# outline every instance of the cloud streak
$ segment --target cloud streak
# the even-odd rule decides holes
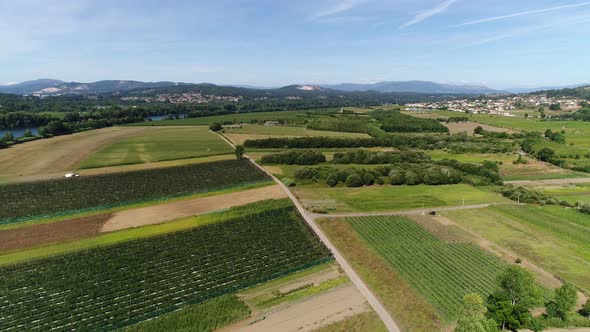
[[[399,29],[404,29],[411,26],[419,23],[431,17],[441,13],[447,10],[451,5],[458,0],[447,0],[435,7],[425,11],[423,11],[414,16],[414,18],[400,26]]]
[[[471,46],[479,45],[483,45],[492,42],[494,42],[523,35],[539,31],[546,31],[551,30],[564,26],[581,24],[590,22],[590,16],[586,15],[582,15],[577,17],[570,17],[547,24],[526,27],[514,30],[506,33],[493,36],[483,39],[471,44]]]
[[[480,19],[466,22],[454,26],[459,27],[489,22],[511,18],[529,15],[539,14],[544,13],[566,9],[579,7],[586,6],[590,6],[590,1],[582,2],[581,3],[566,5],[545,8],[525,11],[504,15],[485,18]]]
[[[310,22],[312,21],[316,21],[335,15],[345,12],[367,1],[368,0],[343,0],[329,8],[314,13],[307,17],[306,21]]]

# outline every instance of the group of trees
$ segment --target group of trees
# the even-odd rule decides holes
[[[464,295],[462,309],[455,331],[462,332],[493,332],[501,330],[516,331],[522,329],[529,329],[535,331],[542,331],[547,326],[557,327],[580,326],[590,326],[590,320],[584,319],[575,313],[576,304],[578,297],[576,288],[571,283],[566,283],[555,290],[553,296],[544,304],[544,297],[542,288],[536,283],[533,274],[517,266],[509,266],[498,278],[498,289],[488,297],[485,306],[481,297],[477,294]],[[540,316],[533,317],[532,310],[545,304],[546,313]],[[584,307],[590,307],[590,300]]]
[[[499,189],[499,193],[505,197],[517,202],[531,204],[550,205],[554,205],[571,206],[566,200],[561,202],[553,197],[542,192],[522,187],[515,187],[512,185],[507,185]]]
[[[456,116],[454,117],[450,117],[446,119],[441,119],[443,120],[438,122],[454,123],[464,122],[468,122],[469,120],[469,118],[465,116]]]
[[[494,139],[471,137],[465,134],[443,135],[439,135],[433,134],[429,135],[411,136],[399,134],[390,134],[385,137],[377,138],[351,138],[317,137],[277,138],[271,138],[256,140],[245,140],[244,146],[251,148],[280,148],[299,149],[322,148],[360,148],[383,147],[393,147],[403,149],[422,149],[426,150],[445,149],[452,153],[506,153],[512,151],[512,144]]]
[[[407,132],[435,132],[444,133],[449,132],[448,128],[434,119],[430,119],[420,118],[404,114],[399,111],[392,110],[388,111],[378,110],[371,113],[371,116],[378,120],[381,124],[380,128],[387,132],[398,132],[402,133]]]
[[[0,129],[8,129],[29,128],[43,126],[47,124],[51,121],[57,119],[54,117],[46,114],[42,114],[25,112],[10,112],[8,113],[0,113]]]
[[[431,162],[431,157],[422,152],[409,151],[391,152],[383,152],[358,149],[359,150],[352,150],[345,152],[336,152],[333,156],[333,163],[338,164],[387,164],[407,162],[408,163],[420,163]]]
[[[446,159],[441,161],[416,163],[406,162],[399,162],[388,165],[382,165],[369,169],[352,167],[344,169],[340,169],[328,166],[316,167],[308,167],[296,170],[295,179],[309,179],[317,182],[324,181],[332,187],[342,183],[350,187],[378,184],[407,185],[416,185],[420,184],[435,185],[454,184],[464,182],[472,184],[480,184],[501,183],[497,170],[497,164],[490,162],[483,164],[462,163]]]
[[[515,133],[503,132],[499,132],[489,131],[484,129],[480,126],[477,126],[474,130],[474,134],[480,135],[487,138],[506,139],[520,139],[526,137],[526,133],[514,132]]]
[[[564,143],[566,142],[565,137],[565,131],[559,132],[554,132],[549,129],[547,129],[544,134],[545,137],[550,140],[559,143]]]
[[[321,152],[313,150],[292,150],[290,151],[282,152],[263,156],[261,159],[262,163],[267,164],[276,164],[299,165],[315,165],[319,163],[326,162],[326,158]]]

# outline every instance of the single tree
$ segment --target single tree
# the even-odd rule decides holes
[[[214,122],[209,125],[209,128],[210,130],[215,132],[220,130],[224,128],[223,127],[222,124],[218,122]]]
[[[542,161],[547,162],[551,160],[554,157],[555,153],[552,149],[546,147],[544,148],[543,148],[537,152],[537,158]]]
[[[507,329],[515,331],[526,325],[532,317],[530,313],[531,309],[543,303],[543,295],[542,290],[536,283],[533,275],[529,272],[517,266],[510,266],[498,277],[499,289],[488,297],[488,317],[494,319],[502,329]]]
[[[485,315],[486,311],[486,308],[480,295],[472,293],[464,296],[460,315],[457,326],[455,330],[457,332],[490,332],[497,331],[496,322],[492,319],[486,319]]]
[[[235,155],[238,160],[240,160],[244,158],[245,149],[243,145],[237,145],[235,148]]]
[[[3,141],[7,142],[11,142],[15,140],[15,138],[12,132],[9,131],[5,133],[2,139]]]
[[[555,290],[555,294],[553,300],[547,303],[546,307],[547,309],[547,314],[551,317],[555,317],[565,321],[570,313],[574,311],[577,300],[577,292],[574,286],[570,283],[565,283],[563,286]]]
[[[474,130],[474,134],[478,134],[479,135],[483,134],[484,130],[481,126],[477,126]]]

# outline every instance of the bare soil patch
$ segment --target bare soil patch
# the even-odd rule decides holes
[[[45,173],[61,173],[75,169],[78,163],[103,146],[122,138],[137,135],[145,131],[147,127],[113,127],[88,131],[74,134],[39,140],[17,145],[4,150],[0,155],[0,177],[17,177]]]
[[[335,289],[307,299],[306,300],[278,308],[268,312],[261,313],[259,317],[255,316],[246,321],[241,322],[223,329],[221,331],[265,332],[286,331],[312,331],[324,326],[329,325],[336,322],[359,313],[366,312],[369,308],[361,294],[351,283]],[[249,326],[250,321],[262,318],[263,315],[265,318]]]
[[[166,204],[117,212],[112,215],[107,222],[106,221],[99,232],[108,232],[130,228],[156,224],[213,211],[251,203],[262,200],[287,197],[280,187],[276,185],[264,187],[226,194],[180,201]]]
[[[447,127],[451,133],[461,133],[465,132],[470,135],[474,135],[474,129],[480,125],[484,130],[494,132],[503,132],[512,133],[516,131],[510,129],[492,126],[478,123],[469,121],[465,122],[451,123],[442,123]]]
[[[109,218],[110,214],[102,214],[93,216],[42,224],[0,231],[0,251],[10,251],[27,248],[41,246],[53,243],[66,242],[91,237],[97,235],[104,222]]]

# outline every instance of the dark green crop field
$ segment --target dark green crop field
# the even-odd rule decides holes
[[[0,223],[12,222],[32,217],[79,211],[87,209],[107,207],[193,194],[224,189],[239,185],[269,180],[265,174],[246,160],[229,160],[216,162],[137,171],[66,179],[4,185],[0,186],[0,201],[2,205],[0,212]]]
[[[45,259],[0,269],[0,331],[40,330],[112,330],[167,313],[190,304],[198,303],[309,267],[331,259],[330,253],[312,233],[292,205],[288,203],[271,209],[255,211],[251,214],[181,232]]]

